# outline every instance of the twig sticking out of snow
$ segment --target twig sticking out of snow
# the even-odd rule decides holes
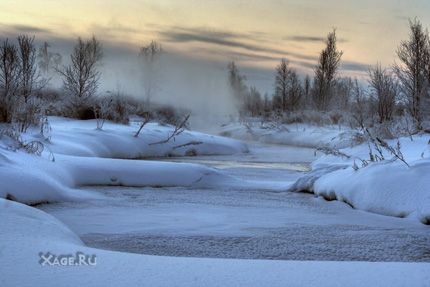
[[[189,113],[184,119],[184,120],[177,125],[176,125],[174,130],[172,134],[165,140],[157,142],[151,143],[149,145],[163,144],[169,142],[171,139],[180,134],[184,131],[189,119],[190,115]]]
[[[140,126],[137,132],[135,133],[134,137],[138,137],[140,133],[143,128],[150,120],[150,118],[148,117],[144,119],[140,125]]]
[[[388,145],[388,143],[383,140],[379,138],[376,138],[380,146],[381,146],[386,150],[392,154],[395,158],[401,161],[408,167],[410,167],[410,166],[406,161],[401,151],[401,145],[399,140],[397,140],[397,143],[395,147]]]
[[[375,148],[379,155],[377,155],[373,156],[370,146],[369,144],[370,161],[376,161],[376,162],[385,160],[385,158],[383,154],[383,149],[384,149],[394,156],[394,160],[399,160],[403,162],[407,167],[411,167],[410,166],[406,161],[401,151],[401,145],[399,140],[398,139],[395,147],[391,146],[384,140],[378,137],[374,137],[369,131],[367,128],[365,130],[368,135],[369,139],[373,144]]]
[[[192,141],[187,143],[179,145],[173,147],[173,149],[177,149],[183,147],[194,145],[199,145],[204,143],[201,141]]]
[[[333,148],[325,146],[323,147],[318,147],[315,152],[315,156],[317,151],[321,152],[327,155],[332,155],[338,157],[347,158],[345,159],[350,159],[351,157],[351,156],[346,154],[342,152],[338,149]]]
[[[337,149],[330,147],[324,146],[326,147],[320,147],[316,149],[315,154],[316,156],[316,152],[319,151],[327,155],[331,155],[347,159],[351,159],[352,157],[353,156],[344,153]],[[353,166],[352,166],[354,170],[358,170],[359,168],[355,161],[355,159],[361,161],[363,167],[367,166],[370,163],[366,160],[362,159],[358,157],[355,157],[354,161]]]
[[[30,154],[35,154],[33,155],[41,156],[43,152],[47,147],[43,142],[38,140],[34,140],[27,142],[22,139],[20,133],[13,129],[3,129],[0,133],[0,138],[3,136],[9,137],[13,142],[9,147],[14,151],[21,149]],[[48,150],[50,153],[49,157],[51,161],[55,162],[55,158],[51,150],[48,147]]]

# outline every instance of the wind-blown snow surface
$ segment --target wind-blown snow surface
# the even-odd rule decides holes
[[[140,134],[137,138],[133,136],[139,128],[139,122],[134,121],[129,125],[123,125],[106,122],[101,130],[96,130],[96,120],[81,121],[55,117],[49,118],[52,129],[52,143],[50,146],[51,150],[55,153],[79,156],[86,156],[129,159],[136,159],[148,157],[178,156],[191,155],[228,155],[248,151],[247,145],[239,141],[223,137],[211,135],[193,131],[186,130],[167,143],[159,144],[153,144],[167,139],[174,129],[172,126],[150,123],[146,124]]]
[[[146,125],[138,138],[133,136],[138,127],[106,123],[103,130],[96,130],[96,121],[85,121],[69,120],[61,118],[51,118],[52,130],[50,143],[46,143],[47,148],[42,157],[28,154],[22,151],[9,151],[6,143],[0,140],[0,197],[7,197],[28,204],[86,198],[88,195],[75,188],[91,185],[106,185],[113,186],[118,185],[139,187],[144,186],[160,187],[165,186],[206,186],[231,179],[223,175],[218,170],[195,164],[173,163],[139,160],[130,160],[148,157],[157,157],[171,155],[201,154],[205,155],[216,154],[229,154],[247,152],[247,146],[239,141],[195,132],[185,131],[167,143],[150,145],[152,143],[165,140],[174,129],[170,126],[163,126],[153,123]],[[38,137],[37,132],[35,137],[30,133],[22,136],[27,141]],[[198,142],[201,144],[182,146],[191,142]],[[55,162],[49,159],[52,151]]]
[[[392,161],[392,155],[385,153],[385,158],[390,159],[382,162],[372,163],[355,171],[352,166],[355,160],[357,167],[361,165],[360,159],[369,159],[369,147],[365,144],[342,150],[345,154],[351,155],[350,159],[341,158],[332,156],[324,156],[315,161],[312,165],[312,171],[298,180],[289,190],[296,191],[310,191],[329,199],[337,199],[348,203],[356,208],[381,214],[393,216],[417,218],[423,223],[430,224],[430,162],[429,136],[424,134],[408,138],[400,138],[402,152],[410,167],[399,161]],[[397,141],[393,140],[388,143],[395,146]]]
[[[95,249],[84,246],[80,239],[61,223],[49,215],[36,209],[17,203],[0,199],[0,255],[0,286],[8,287],[17,286],[44,286],[48,285],[63,286],[220,286],[388,286],[426,286],[430,279],[430,264],[416,263],[394,263],[290,261],[246,260],[190,258],[181,258],[140,255]],[[50,252],[57,255],[82,252],[88,255],[96,255],[96,266],[43,266],[39,264],[39,252]]]

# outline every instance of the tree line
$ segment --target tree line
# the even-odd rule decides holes
[[[369,119],[381,123],[390,122],[398,115],[410,115],[416,130],[422,130],[430,112],[430,42],[428,30],[424,28],[419,20],[415,19],[409,22],[409,37],[400,43],[397,49],[398,61],[389,67],[382,67],[379,63],[369,68],[367,88],[360,84],[358,80],[347,77],[341,77],[339,73],[343,52],[338,49],[336,29],[329,33],[314,69],[314,74],[303,77],[292,67],[287,59],[281,59],[275,70],[274,89],[272,95],[267,94],[263,95],[254,87],[249,85],[234,61],[228,64],[228,82],[241,116],[268,117],[287,115],[297,111],[312,110],[322,114],[331,112],[335,122],[346,113],[360,126],[369,125]],[[32,125],[37,125],[44,121],[47,115],[63,115],[83,119],[90,118],[113,120],[117,122],[127,122],[130,112],[150,117],[156,108],[149,106],[159,87],[159,60],[164,51],[159,43],[153,41],[141,48],[138,54],[141,60],[145,102],[143,106],[132,99],[126,99],[119,91],[113,93],[108,97],[97,97],[101,76],[100,67],[103,56],[103,45],[94,37],[87,39],[78,38],[71,54],[67,65],[62,64],[61,54],[51,52],[47,43],[37,50],[33,36],[21,35],[14,41],[7,39],[0,43],[0,122],[11,123],[19,132],[24,132]],[[51,72],[62,77],[62,91],[47,93],[46,88],[49,81]],[[166,118],[178,121],[174,109],[165,109],[159,112]]]
[[[138,54],[142,68],[144,89],[142,94],[146,99],[145,103],[124,95],[119,91],[109,92],[100,97],[99,88],[101,77],[101,62],[103,58],[103,47],[99,40],[94,36],[88,39],[78,38],[71,54],[67,65],[62,64],[63,60],[61,55],[50,50],[50,45],[46,42],[37,50],[34,36],[20,35],[14,40],[6,39],[0,43],[0,123],[6,123],[12,126],[17,132],[26,132],[29,127],[46,121],[46,115],[59,115],[81,119],[98,119],[97,127],[101,127],[105,119],[126,123],[130,112],[149,117],[149,104],[158,87],[157,70],[157,61],[163,51],[160,44],[154,41],[145,46],[141,47]],[[177,112],[168,107],[153,107],[154,113],[164,121],[171,123],[178,119]],[[61,90],[49,89],[48,84],[53,76],[60,76],[62,83]]]
[[[396,52],[398,59],[391,67],[382,67],[379,62],[374,67],[369,67],[367,87],[363,87],[358,80],[347,77],[340,77],[339,72],[343,52],[338,49],[336,29],[329,33],[325,41],[325,47],[320,53],[312,79],[308,74],[302,79],[290,65],[287,59],[282,59],[275,70],[274,90],[272,96],[267,95],[262,96],[255,87],[247,87],[246,79],[240,72],[235,62],[228,63],[228,78],[230,87],[236,101],[241,116],[270,116],[306,110],[314,110],[322,113],[333,112],[349,113],[358,125],[364,125],[369,119],[374,117],[376,122],[381,123],[392,121],[397,114],[407,114],[413,119],[415,130],[423,130],[423,121],[428,118],[430,110],[430,43],[428,30],[424,28],[419,19],[409,20],[409,38],[400,43]]]

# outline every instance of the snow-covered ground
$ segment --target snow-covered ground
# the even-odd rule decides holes
[[[404,263],[332,262],[244,260],[206,259],[139,255],[107,251],[86,247],[75,234],[60,222],[49,215],[36,209],[17,203],[0,199],[0,253],[1,262],[0,269],[0,285],[5,287],[14,286],[138,286],[283,286],[406,286],[424,286],[429,282],[430,264]],[[96,256],[96,266],[43,266],[38,263],[41,259],[39,252],[49,252],[54,255],[83,253]]]
[[[179,156],[188,155],[226,155],[248,151],[246,145],[239,141],[223,137],[211,135],[193,131],[186,130],[167,143],[159,144],[153,144],[161,141],[166,140],[173,131],[173,127],[151,122],[145,125],[138,138],[133,136],[139,128],[140,122],[134,120],[128,125],[123,125],[106,122],[101,130],[96,130],[96,120],[81,121],[55,117],[50,117],[49,121],[52,128],[51,138],[53,143],[49,146],[54,153],[81,156],[87,156],[128,159],[136,159],[150,157]]]
[[[356,208],[380,214],[417,219],[426,224],[430,224],[430,178],[429,174],[430,168],[430,147],[428,143],[430,136],[426,134],[413,136],[412,140],[408,137],[400,139],[401,150],[405,159],[409,166],[399,160],[393,162],[393,156],[386,151],[384,153],[385,161],[372,163],[362,168],[360,159],[369,159],[369,149],[367,144],[341,150],[352,158],[336,157],[331,155],[323,156],[312,163],[312,171],[296,182],[289,190],[296,191],[308,191],[325,197],[329,199],[337,199],[348,203]],[[397,140],[391,140],[387,143],[393,146],[397,145]],[[353,169],[354,161],[359,169]]]
[[[150,144],[166,139],[174,129],[154,123],[146,125],[139,138],[133,137],[137,125],[125,126],[106,123],[102,131],[96,129],[95,121],[77,121],[60,118],[49,118],[52,126],[51,139],[41,157],[7,149],[8,138],[0,139],[0,196],[26,203],[58,202],[36,208],[0,198],[0,286],[42,286],[46,285],[71,286],[318,286],[426,286],[430,278],[430,263],[425,263],[300,261],[310,259],[427,261],[429,236],[426,227],[416,221],[372,214],[353,209],[340,202],[328,202],[310,195],[280,192],[288,189],[308,168],[314,157],[313,149],[276,147],[253,144],[249,154],[247,144],[231,139],[187,131],[165,144]],[[82,253],[97,256],[96,266],[44,266],[38,263],[47,252],[58,255]],[[305,146],[315,146],[323,132],[309,138],[297,127],[297,142],[313,142]],[[315,169],[326,163],[346,166],[352,164],[323,156],[311,166]],[[109,251],[86,246],[81,239],[94,246],[119,250],[164,255],[158,256]],[[298,261],[221,259],[222,257],[287,259],[302,259]],[[142,160],[172,155],[201,155],[195,158]],[[172,255],[221,257],[217,259],[171,257]],[[23,140],[42,139],[33,132],[23,136]],[[353,257],[362,251],[358,246],[368,244],[363,257]],[[133,251],[132,244],[144,241],[143,248]],[[189,251],[176,252],[181,244]],[[322,142],[338,142],[328,136]],[[189,239],[198,236],[203,245]],[[219,235],[228,241],[211,240]],[[237,247],[236,253],[228,250],[229,246]],[[417,202],[407,202],[409,207]],[[294,143],[286,140],[281,143]]]
[[[400,138],[401,150],[410,167],[398,160],[393,162],[393,156],[385,150],[384,155],[386,160],[376,163],[371,163],[367,166],[362,168],[360,159],[369,159],[369,148],[367,143],[357,144],[365,138],[358,132],[347,127],[339,126],[315,126],[307,124],[285,124],[275,125],[251,120],[246,123],[233,123],[223,126],[219,133],[245,140],[250,139],[262,142],[315,148],[326,147],[338,149],[352,158],[345,158],[326,155],[314,161],[312,165],[312,171],[298,180],[289,190],[311,192],[329,199],[337,199],[345,202],[359,209],[390,216],[405,217],[416,219],[426,224],[430,224],[430,179],[428,175],[430,168],[430,147],[429,143],[430,135],[424,133],[410,137]],[[387,141],[393,147],[397,145],[397,140]],[[359,168],[357,171],[353,169],[354,161]],[[377,154],[371,142],[372,153]]]
[[[11,151],[8,145],[10,141],[5,135],[0,141],[0,178],[2,182],[0,189],[0,197],[9,197],[21,202],[31,204],[84,198],[88,195],[75,189],[80,186],[97,185],[148,186],[171,186],[210,185],[228,179],[216,170],[199,165],[141,161],[131,160],[148,157],[177,156],[189,154],[229,154],[247,152],[247,146],[236,140],[189,131],[185,131],[167,143],[157,144],[152,143],[166,140],[173,131],[172,126],[164,126],[154,123],[147,124],[138,138],[133,136],[137,129],[137,124],[128,126],[109,123],[105,123],[103,130],[97,130],[95,121],[80,121],[61,118],[50,118],[51,127],[50,142],[45,142],[45,150],[41,157],[30,155],[21,150]],[[34,131],[22,136],[24,143],[33,140],[41,140],[38,131]],[[200,142],[196,145],[184,145],[191,142]]]

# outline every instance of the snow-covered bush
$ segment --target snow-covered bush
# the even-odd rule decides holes
[[[127,99],[128,98],[121,94],[115,94],[111,99],[110,107],[109,111],[107,115],[107,119],[117,123],[128,124],[129,122],[129,115],[133,112],[134,108],[128,103]]]
[[[40,156],[41,156],[43,151],[44,151],[45,147],[44,143],[38,140],[34,140],[26,141],[21,137],[21,133],[14,129],[10,128],[5,128],[0,131],[0,138],[5,145],[7,149],[14,151],[19,150],[23,150],[30,154],[34,154]]]
[[[42,110],[40,100],[33,98],[26,102],[22,99],[17,99],[18,105],[17,103],[14,110],[12,122],[14,127],[20,132],[26,132],[29,127],[34,125],[38,125],[42,116]]]
[[[105,120],[123,124],[129,124],[129,119],[130,111],[132,111],[133,107],[127,103],[127,99],[120,94],[116,94],[112,96],[106,96],[100,97],[94,100],[93,109],[94,115],[97,122],[97,129],[102,129]]]

